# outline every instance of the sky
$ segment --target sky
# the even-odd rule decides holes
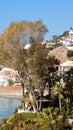
[[[7,28],[10,23],[14,21],[19,21],[23,20],[34,21],[41,19],[42,21],[47,27],[49,31],[46,35],[44,40],[51,40],[53,35],[59,35],[63,34],[66,30],[68,31],[72,26],[73,28],[73,0],[0,0],[0,33],[2,33],[3,32],[5,28]]]

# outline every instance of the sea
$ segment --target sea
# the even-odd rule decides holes
[[[14,113],[15,109],[21,105],[21,100],[13,98],[0,97],[0,119],[3,119],[8,116]]]

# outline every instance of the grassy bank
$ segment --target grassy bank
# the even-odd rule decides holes
[[[65,118],[63,114],[60,114],[62,115],[56,113],[55,111],[52,115],[48,114],[32,113],[27,113],[17,114],[17,113],[3,120],[3,123],[1,128],[0,129],[1,130],[72,130],[72,126],[70,126],[68,121],[66,117]]]

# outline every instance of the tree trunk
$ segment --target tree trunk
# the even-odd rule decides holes
[[[23,99],[25,99],[25,95],[24,88],[24,83],[22,81],[22,91]],[[25,109],[25,100],[23,103],[23,109]]]
[[[61,103],[60,92],[59,94],[59,107],[61,111]]]
[[[36,112],[37,111],[37,107],[35,98],[31,90],[30,89],[29,95],[32,106],[34,111]]]
[[[40,99],[39,110],[41,113],[42,109],[42,101],[43,93],[43,89],[41,93],[40,91]]]
[[[67,101],[67,114],[69,111],[69,103]]]
[[[49,81],[49,99],[51,96],[51,78]]]

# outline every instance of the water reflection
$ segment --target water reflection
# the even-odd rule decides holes
[[[15,108],[16,108],[21,105],[21,101],[17,99],[7,98],[0,97],[0,119],[6,118],[5,117],[10,115],[14,112]]]

